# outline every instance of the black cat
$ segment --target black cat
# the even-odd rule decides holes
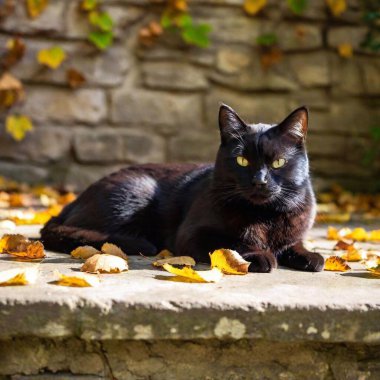
[[[302,240],[313,223],[315,215],[315,200],[309,177],[309,167],[305,146],[308,118],[307,108],[303,107],[296,110],[278,125],[257,124],[248,126],[229,106],[222,105],[219,114],[221,141],[215,165],[172,164],[131,166],[110,175],[93,184],[56,217],[51,219],[41,231],[42,239],[47,249],[64,252],[69,252],[77,246],[86,244],[99,247],[106,241],[118,244],[127,254],[155,255],[160,249],[168,249],[178,255],[189,255],[202,262],[209,262],[209,252],[219,248],[228,248],[236,250],[251,263],[250,270],[256,272],[269,272],[279,264],[300,270],[319,271],[323,269],[324,259],[320,254],[307,251],[302,244]]]

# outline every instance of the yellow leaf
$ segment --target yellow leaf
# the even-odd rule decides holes
[[[128,256],[117,246],[115,244],[109,243],[104,243],[102,247],[101,248],[102,253],[119,257],[125,260],[128,260]]]
[[[177,265],[193,266],[196,264],[194,259],[192,257],[186,256],[179,256],[175,257],[169,257],[165,259],[161,259],[157,260],[152,263],[153,266],[160,267],[164,265],[164,264]]]
[[[169,264],[164,264],[163,267],[165,270],[180,277],[184,277],[184,278],[192,280],[194,282],[206,283],[219,281],[223,277],[223,273],[217,268],[213,268],[212,270],[201,271],[197,271],[189,267],[185,267],[180,269],[176,268]]]
[[[13,234],[5,234],[0,241],[0,252],[9,254],[15,256],[24,258],[33,259],[41,258],[45,257],[44,246],[40,241],[31,241],[24,236],[19,234],[11,235]]]
[[[4,234],[0,240],[0,253],[7,253],[16,249],[18,245],[27,241],[26,237],[20,234]]]
[[[20,115],[22,116],[9,115],[6,119],[6,130],[16,141],[20,141],[25,138],[25,136],[27,132],[32,130],[33,126],[31,120],[26,116]]]
[[[29,267],[27,268],[19,268],[11,269],[0,272],[0,286],[26,285],[33,284],[36,282],[38,275],[38,268]]]
[[[39,63],[47,66],[50,68],[54,69],[58,68],[61,64],[66,58],[66,54],[64,50],[59,46],[54,46],[49,49],[43,49],[38,52],[37,59]]]
[[[373,230],[368,232],[368,240],[373,241],[380,241],[380,230]]]
[[[100,282],[97,276],[91,275],[84,273],[76,273],[72,275],[66,275],[62,274],[58,271],[55,271],[55,276],[56,274],[57,279],[54,283],[57,285],[63,286],[78,287],[91,287],[98,286]]]
[[[346,235],[350,234],[352,232],[351,229],[347,228],[343,228],[339,230],[334,227],[329,226],[327,232],[327,239],[332,240],[339,240],[346,237]]]
[[[85,245],[87,246],[80,246],[75,249],[71,252],[71,256],[74,258],[79,259],[85,259],[85,260],[97,254],[98,254],[102,253],[95,248],[91,246]]]
[[[244,9],[248,14],[253,15],[257,14],[259,11],[263,9],[267,2],[267,0],[245,0],[244,3]]]
[[[326,2],[332,14],[337,17],[345,11],[347,7],[346,0],[326,0]]]
[[[210,254],[211,264],[211,268],[217,268],[221,270],[225,274],[247,274],[250,263],[243,259],[238,252],[232,250],[226,249],[219,249]]]
[[[128,271],[128,266],[127,261],[119,257],[113,255],[105,254],[97,254],[89,258],[88,258],[81,268],[81,272],[96,273],[119,273],[123,271]]]
[[[35,18],[39,16],[44,10],[48,4],[48,0],[26,0],[26,5],[29,17],[31,18]]]
[[[351,217],[351,213],[347,212],[334,212],[324,213],[322,212],[317,215],[317,220],[318,222],[327,223],[344,223],[350,221]]]
[[[351,269],[347,264],[345,260],[340,257],[336,256],[330,256],[330,257],[326,259],[325,264],[324,270],[329,271],[340,271],[344,272],[349,270]]]
[[[344,235],[345,238],[354,240],[359,241],[364,241],[368,240],[368,235],[365,229],[360,227],[361,228],[356,228],[350,233]]]
[[[341,57],[346,58],[351,58],[353,55],[353,48],[351,44],[349,43],[343,43],[338,46],[338,52]]]
[[[366,258],[366,254],[363,250],[359,249],[356,249],[356,248],[352,246],[347,249],[347,250],[342,256],[341,254],[341,258],[349,262],[355,262],[360,261]]]

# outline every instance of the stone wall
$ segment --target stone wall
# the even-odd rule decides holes
[[[240,0],[189,0],[192,15],[197,22],[208,22],[212,27],[210,48],[204,49],[186,46],[182,41],[166,32],[150,47],[140,46],[137,33],[152,20],[158,20],[165,2],[158,0],[104,0],[103,4],[116,21],[116,41],[108,51],[100,53],[86,42],[88,27],[85,17],[78,12],[78,1],[51,0],[48,8],[38,19],[27,19],[23,2],[17,1],[15,14],[5,19],[0,26],[0,43],[2,47],[10,35],[21,35],[27,45],[26,57],[11,71],[25,83],[27,95],[24,103],[15,110],[32,117],[36,129],[21,142],[14,142],[1,127],[0,146],[0,174],[28,181],[73,185],[79,189],[105,173],[130,163],[213,160],[218,145],[217,115],[219,102],[224,102],[232,106],[250,122],[278,122],[297,106],[304,104],[309,105],[311,116],[308,144],[314,178],[319,188],[335,181],[349,187],[367,189],[379,169],[380,165],[363,165],[362,160],[368,145],[368,128],[380,124],[380,56],[363,51],[359,46],[367,30],[360,22],[361,16],[356,1],[349,1],[349,9],[337,19],[332,18],[322,1],[312,1],[303,16],[296,16],[287,9],[286,2],[270,1],[268,7],[257,17],[251,17],[244,13]],[[261,66],[256,37],[272,30],[280,36],[280,45],[284,54],[281,61],[265,70]],[[37,50],[60,44],[70,57],[57,71],[40,68],[35,59]],[[78,90],[68,89],[64,73],[68,67],[74,67],[86,74],[87,84]],[[341,58],[337,52],[337,45],[348,42],[354,46],[354,58]]]

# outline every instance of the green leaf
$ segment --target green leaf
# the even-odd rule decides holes
[[[267,46],[269,47],[277,44],[278,42],[278,38],[277,34],[273,33],[265,33],[267,34],[263,34],[257,37],[256,42],[258,45],[263,46]]]
[[[166,29],[172,26],[172,18],[170,16],[169,12],[164,12],[162,15],[160,22],[162,27],[165,29]]]
[[[380,141],[380,126],[373,126],[372,128],[371,126],[369,133],[372,139],[376,142]]]
[[[208,34],[209,34],[211,30],[211,26],[207,24],[201,24],[199,25],[191,25],[184,28],[183,29],[181,35],[185,42],[189,44],[195,45],[199,47],[205,48],[208,47],[210,42]]]
[[[114,24],[113,20],[110,15],[106,12],[104,12],[100,13],[96,11],[92,11],[89,15],[89,22],[93,25],[106,32],[110,32],[112,29]]]
[[[38,62],[52,69],[57,69],[67,57],[65,51],[59,46],[54,46],[48,49],[43,49],[38,52],[37,57]]]
[[[194,27],[193,20],[192,18],[189,14],[185,13],[184,13],[177,17],[176,18],[176,24],[181,28]]]
[[[21,141],[25,136],[27,132],[32,130],[33,126],[31,120],[26,116],[22,115],[18,116],[16,115],[9,115],[6,119],[6,131],[17,141]]]
[[[113,40],[113,32],[108,32],[97,31],[89,33],[88,37],[89,41],[93,43],[98,49],[103,50],[107,49],[112,44]]]
[[[304,12],[308,5],[308,0],[287,0],[288,5],[291,10],[296,14],[299,15],[303,13]]]
[[[97,6],[98,4],[98,0],[83,0],[81,4],[81,9],[85,10],[86,11],[90,11],[94,10]]]

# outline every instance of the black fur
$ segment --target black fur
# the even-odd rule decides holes
[[[164,165],[141,165],[128,167],[110,175],[93,184],[58,216],[51,219],[41,231],[42,239],[47,249],[69,252],[77,246],[87,244],[99,247],[106,241],[118,244],[127,254],[138,254],[153,255],[162,249],[169,249],[177,255],[189,255],[200,261],[209,262],[208,253],[218,248],[230,248],[236,250],[251,262],[250,271],[269,272],[279,264],[300,270],[321,271],[325,262],[320,254],[305,250],[302,245],[302,239],[313,223],[315,215],[315,200],[309,177],[309,168],[305,145],[308,115],[305,107],[297,109],[282,122],[275,126],[263,124],[247,125],[228,105],[220,107],[219,120],[221,142],[215,165],[168,164]],[[250,162],[245,168],[236,163],[236,156],[243,156]],[[283,158],[287,161],[283,167],[274,169],[271,162]]]

